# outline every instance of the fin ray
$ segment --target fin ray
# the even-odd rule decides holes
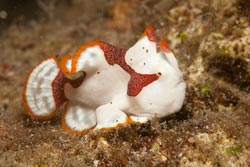
[[[96,126],[96,115],[95,110],[88,108],[76,102],[68,102],[66,106],[65,105],[65,110],[62,119],[62,127],[67,131],[74,134],[81,134],[88,131]]]
[[[52,56],[44,60],[39,64],[32,69],[29,74],[26,80],[22,95],[23,99],[23,102],[25,110],[33,117],[39,119],[49,119],[53,117],[59,107],[56,101],[55,96],[53,90],[53,86],[52,84],[55,79],[60,72],[57,61],[56,57]]]

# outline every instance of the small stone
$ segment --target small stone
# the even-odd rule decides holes
[[[109,145],[106,139],[102,137],[99,138],[99,143],[103,145],[108,146]]]
[[[195,138],[194,137],[190,137],[189,139],[188,137],[188,142],[192,144],[193,143],[195,143]]]
[[[98,160],[94,160],[93,164],[94,162],[94,167],[97,167],[99,163],[99,161]]]
[[[6,11],[2,10],[0,12],[0,19],[6,19],[8,15],[8,13]]]
[[[163,162],[167,161],[167,157],[163,155],[161,155],[161,158],[162,162]]]

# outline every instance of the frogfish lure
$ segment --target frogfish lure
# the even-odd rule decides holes
[[[178,63],[174,55],[169,49],[164,39],[158,45],[153,27],[148,26],[140,38],[135,45],[128,49],[120,48],[104,42],[98,41],[88,43],[80,47],[73,56],[66,55],[59,60],[54,56],[49,57],[31,69],[26,80],[23,91],[23,102],[26,112],[36,119],[47,120],[55,116],[60,107],[64,105],[64,112],[62,118],[62,126],[66,131],[77,134],[87,132],[92,129],[112,128],[133,122],[144,122],[154,117],[161,118],[176,112],[182,107],[185,96],[186,86],[182,76],[182,72],[179,70]]]

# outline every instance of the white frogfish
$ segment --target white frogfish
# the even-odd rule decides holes
[[[159,118],[167,116],[180,110],[184,101],[186,89],[186,85],[184,81],[176,59],[174,55],[169,49],[164,39],[158,45],[153,27],[148,26],[140,38],[135,45],[128,49],[123,49],[101,41],[90,42],[80,47],[73,56],[66,55],[60,60],[53,56],[47,58],[31,69],[26,80],[23,91],[23,102],[26,112],[36,119],[47,120],[55,116],[60,107],[64,105],[64,112],[62,118],[62,127],[69,132],[79,134],[86,132],[93,129],[104,129],[116,127],[134,122],[144,122],[154,117]]]

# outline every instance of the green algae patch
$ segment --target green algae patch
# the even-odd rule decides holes
[[[183,41],[188,38],[188,34],[185,32],[181,32],[176,36],[180,39],[182,40],[180,41]]]
[[[228,155],[232,155],[243,152],[243,147],[239,145],[237,146],[228,147],[226,148],[226,152]]]
[[[210,92],[210,87],[207,85],[201,85],[200,89],[202,93],[206,93]]]

